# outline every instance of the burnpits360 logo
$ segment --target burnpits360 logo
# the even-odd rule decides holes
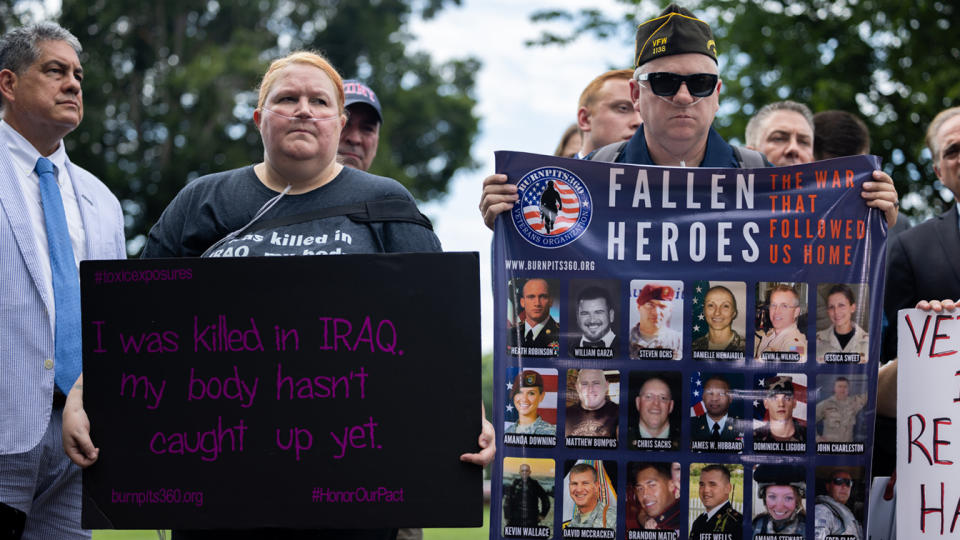
[[[530,243],[543,248],[557,248],[570,244],[583,235],[589,225],[592,215],[592,201],[588,190],[579,177],[567,170],[555,167],[542,167],[529,172],[521,178],[517,185],[520,196],[520,204],[514,206],[511,214],[513,222],[518,232]]]

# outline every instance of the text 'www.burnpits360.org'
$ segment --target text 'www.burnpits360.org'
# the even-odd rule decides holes
[[[149,489],[137,491],[119,491],[115,489],[111,489],[111,502],[117,504],[135,504],[138,506],[142,506],[146,504],[191,504],[197,507],[203,507],[203,491],[182,490],[178,488],[166,489],[168,488],[162,488],[158,489]]]

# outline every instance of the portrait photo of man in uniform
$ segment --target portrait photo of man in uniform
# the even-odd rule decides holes
[[[683,318],[683,281],[663,281],[631,280],[630,285],[631,293],[630,316],[629,355],[631,359],[667,359],[680,360],[682,354]]]
[[[814,509],[815,519],[815,540],[822,540],[829,537],[840,537],[850,540],[865,540],[862,521],[865,493],[862,467],[830,467],[816,467],[816,476],[817,492]]]
[[[698,493],[698,498],[690,497],[689,519],[690,523],[690,540],[740,540],[742,536],[743,514],[743,489],[744,483],[743,466],[738,464],[694,463],[690,465],[690,481],[691,491]]]
[[[551,435],[556,435],[557,407],[557,370],[548,368],[522,369],[510,366],[507,370],[507,400],[504,417],[505,423],[504,434]]]
[[[555,460],[518,457],[505,457],[503,465],[503,535],[513,537],[552,537],[553,515],[553,499],[555,476]],[[545,535],[535,533],[528,529],[546,527],[550,532]],[[547,532],[542,530],[537,533]]]
[[[865,442],[868,428],[862,414],[868,400],[867,385],[867,374],[836,375],[832,374],[822,374],[817,376],[818,400],[816,407],[816,441],[841,443],[858,441]]]
[[[679,448],[681,428],[680,409],[681,374],[677,372],[662,372],[630,371],[630,400],[631,406],[628,416],[628,443],[631,448],[658,450],[675,450]]]
[[[559,324],[560,308],[554,298],[558,285],[550,280],[539,278],[511,279],[508,284],[507,327],[509,353],[521,356],[556,356],[559,348]]]
[[[668,530],[679,531],[681,524],[681,497],[677,497],[672,472],[674,462],[630,462],[628,466],[628,487],[631,492],[627,512],[626,526],[628,530]]]
[[[714,443],[709,445],[693,445],[693,449],[704,451],[741,451],[744,434],[744,428],[742,424],[743,412],[743,399],[735,399],[737,392],[743,393],[743,375],[727,373],[705,373],[697,372],[691,375],[691,403],[690,416],[692,442],[705,441]],[[719,442],[740,442],[740,445],[720,445]]]
[[[804,362],[806,358],[807,348],[805,307],[806,309],[807,287],[806,283],[782,283],[760,282],[757,286],[757,324],[755,340],[754,358],[761,360]]]
[[[569,355],[575,358],[609,359],[614,357],[617,353],[619,342],[617,334],[618,330],[616,315],[618,310],[615,299],[620,298],[620,282],[613,280],[572,280],[570,287],[570,309],[567,320],[576,321],[576,328],[571,328],[567,338]]]
[[[564,479],[564,490],[563,528],[590,529],[609,529],[615,531],[617,522],[616,461],[590,460],[570,460],[565,465],[567,472]]]
[[[801,373],[776,373],[778,374],[756,375],[758,388],[764,399],[754,401],[755,419],[754,444],[774,442],[789,443],[802,443],[806,441],[806,375]]]
[[[824,283],[817,286],[816,354],[818,363],[864,363],[868,362],[869,344],[869,284],[860,284]]]
[[[746,282],[712,281],[696,281],[693,285],[691,297],[692,310],[691,333],[693,355],[696,359],[741,360],[745,357],[746,339],[746,286]]]
[[[619,413],[619,371],[585,368],[568,370],[567,377],[565,437],[594,437],[617,438],[619,431],[618,425]]]

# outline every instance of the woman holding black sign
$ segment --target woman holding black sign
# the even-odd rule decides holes
[[[335,160],[340,136],[346,120],[342,78],[324,57],[310,52],[296,52],[273,62],[260,84],[258,105],[252,117],[261,135],[264,147],[264,162],[233,170],[204,176],[188,184],[175,198],[150,232],[143,257],[236,257],[282,255],[318,255],[356,253],[441,251],[441,247],[429,221],[418,210],[410,193],[397,181],[345,167]],[[96,460],[98,451],[89,438],[89,426],[82,405],[82,391],[71,391],[64,415],[64,446],[72,461],[86,467]],[[395,539],[397,530],[307,531],[277,530],[273,531],[175,532],[174,539],[215,538],[304,538]],[[480,440],[481,452],[460,455],[462,460],[486,466],[493,458],[495,450],[493,426],[484,418]]]

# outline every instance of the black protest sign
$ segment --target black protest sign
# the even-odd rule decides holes
[[[480,526],[482,517],[481,468],[459,462],[459,454],[475,449],[480,426],[479,260],[476,253],[238,259],[177,259],[85,262],[81,265],[84,361],[84,406],[90,418],[93,442],[101,449],[99,462],[84,471],[83,526],[91,528],[359,528],[407,526]]]

